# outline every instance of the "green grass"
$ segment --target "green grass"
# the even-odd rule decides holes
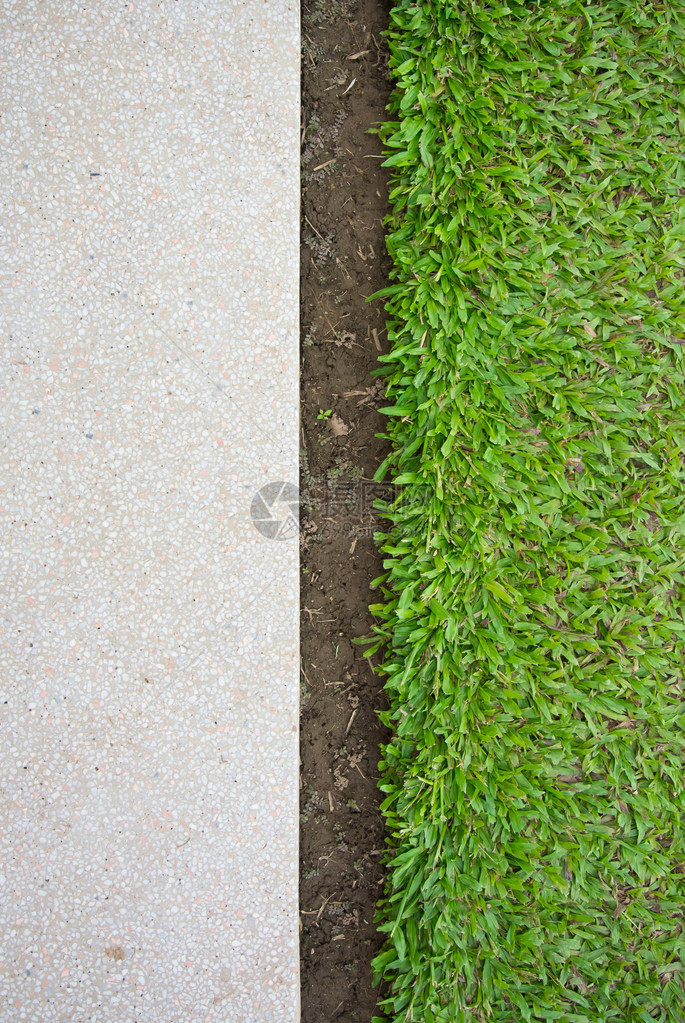
[[[392,455],[378,474],[399,486],[381,542],[385,557],[375,648],[383,650],[392,739],[383,751],[381,784],[391,844],[387,889],[379,915],[388,940],[374,967],[389,985],[383,1008],[392,1021],[583,1022],[685,1020],[685,842],[683,667],[685,660],[685,283],[685,90],[685,6],[634,0],[491,4],[477,0],[399,0],[389,33],[395,89],[383,138],[392,171],[388,247],[394,262],[393,284],[385,291],[393,349],[385,360]]]

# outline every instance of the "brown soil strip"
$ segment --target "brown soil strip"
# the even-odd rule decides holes
[[[382,220],[387,211],[386,172],[381,167],[379,140],[367,131],[384,119],[389,90],[386,49],[381,33],[388,25],[389,2],[385,0],[304,0],[302,12],[302,393],[302,538],[301,913],[302,1023],[342,1022],[371,1023],[380,991],[371,987],[370,962],[383,943],[374,926],[375,905],[382,892],[384,834],[378,785],[379,744],[387,738],[375,715],[384,705],[381,683],[352,639],[370,634],[373,623],[367,607],[376,598],[369,584],[383,569],[372,535],[379,524],[372,506],[381,489],[370,482],[387,449],[375,434],[383,430],[382,389],[371,373],[387,344],[382,302],[366,303],[365,298],[387,284],[389,264],[385,251]]]

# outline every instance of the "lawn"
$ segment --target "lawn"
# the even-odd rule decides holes
[[[390,709],[384,716],[394,735],[383,751],[381,786],[390,841],[387,889],[379,914],[387,943],[374,965],[389,985],[383,1008],[393,1023],[679,1021],[685,1019],[685,846],[683,667],[685,659],[685,286],[685,57],[685,6],[629,0],[517,3],[399,0],[388,30],[395,92],[382,137],[392,172],[388,246],[395,268],[386,296],[392,352],[383,358],[391,455],[377,475],[397,485],[380,541],[386,560],[374,611]]]

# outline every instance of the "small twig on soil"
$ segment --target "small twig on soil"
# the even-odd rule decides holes
[[[305,214],[305,221],[311,228],[320,240],[325,243],[325,240],[321,234],[311,222]]]
[[[347,59],[352,60],[357,60],[371,52],[371,51],[367,49],[358,52],[351,55],[348,55]]]
[[[301,915],[315,915],[316,917],[315,923],[316,921],[317,923],[325,907],[337,892],[333,892],[325,899],[321,905],[318,910],[308,911],[300,910]]]
[[[319,909],[314,922],[318,922],[322,914],[325,907],[335,893],[330,894],[324,901]]]
[[[337,324],[334,326],[322,304],[319,300],[317,294],[316,298],[317,304],[322,314],[326,320],[330,329],[338,343],[341,343],[341,339],[337,331]],[[314,227],[313,230],[317,230]],[[344,316],[340,318],[345,318]]]
[[[311,683],[306,674],[302,665],[301,666],[301,671],[304,676],[305,680],[310,687],[311,689]]]
[[[355,708],[352,713],[347,725],[345,732],[345,736],[347,736],[350,730],[355,717],[357,713],[357,708]]]
[[[317,236],[321,242],[325,245],[330,244],[323,237],[320,233],[314,226],[306,215],[305,215],[304,219]],[[335,256],[336,263],[337,263],[340,269],[344,272],[344,267],[338,256]]]
[[[377,51],[377,57],[376,64],[373,66],[377,67],[380,65],[382,58],[382,54],[381,49],[376,39],[374,34],[372,34],[372,38]]]

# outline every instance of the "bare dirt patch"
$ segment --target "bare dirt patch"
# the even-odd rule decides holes
[[[337,1021],[370,1023],[380,992],[371,987],[370,962],[383,943],[374,926],[375,905],[382,892],[384,833],[378,786],[379,744],[387,738],[376,713],[384,707],[382,684],[353,640],[371,633],[371,582],[383,569],[372,537],[378,522],[372,503],[381,493],[371,478],[386,453],[385,442],[375,436],[383,430],[382,387],[371,373],[387,343],[382,303],[365,299],[388,282],[389,262],[385,252],[382,221],[387,211],[386,172],[381,167],[379,139],[367,131],[383,119],[390,89],[383,31],[388,25],[389,3],[384,0],[304,0],[302,11],[302,433],[302,567],[301,894],[302,1023]]]

